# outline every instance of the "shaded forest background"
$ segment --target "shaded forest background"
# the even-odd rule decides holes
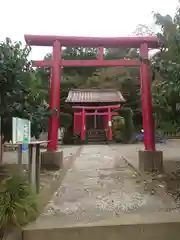
[[[2,133],[4,137],[4,141],[11,139],[12,127],[12,117],[18,117],[30,119],[32,123],[32,135],[38,137],[42,131],[47,131],[47,122],[50,114],[49,107],[49,87],[50,69],[41,69],[32,67],[32,62],[28,60],[31,49],[29,46],[25,46],[20,42],[15,42],[7,37],[4,41],[0,42],[0,114],[2,121]],[[156,127],[158,131],[175,132],[179,132],[180,120],[180,115],[177,107],[180,102],[180,4],[174,16],[164,16],[159,13],[153,13],[154,22],[158,27],[159,31],[155,32],[146,25],[140,24],[131,35],[143,36],[152,35],[157,35],[162,44],[160,49],[155,52],[150,58],[151,83],[153,102],[153,112],[156,122]],[[68,128],[72,128],[72,110],[70,106],[64,102],[70,89],[75,88],[115,88],[121,91],[127,101],[123,107],[132,110],[134,126],[137,130],[142,127],[141,100],[141,95],[139,75],[139,69],[135,68],[116,67],[106,68],[94,68],[96,67],[86,68],[72,67],[63,69],[63,75],[61,79],[61,90],[60,95],[61,101],[60,112],[60,126]],[[97,49],[80,47],[72,48],[67,47],[63,51],[63,59],[95,59],[97,55]],[[113,48],[115,49],[106,49],[105,54],[105,59],[109,59],[140,58],[138,49]],[[46,53],[45,59],[51,58],[51,53]]]

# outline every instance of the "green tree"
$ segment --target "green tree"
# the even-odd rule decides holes
[[[174,17],[168,16],[170,15],[163,16],[159,13],[155,13],[154,15],[156,22],[160,29],[158,36],[162,45],[160,50],[152,59],[152,66],[156,74],[156,79],[152,85],[152,90],[153,102],[156,119],[156,123],[158,128],[163,128],[169,124],[169,128],[172,129],[172,125],[174,125],[174,131],[180,123],[180,118],[179,113],[176,109],[177,103],[180,103],[180,37],[179,33],[180,21],[180,9],[178,8],[176,13]]]
[[[92,76],[87,79],[83,86],[84,88],[87,87],[92,88],[90,87],[101,88],[113,88],[121,91],[125,97],[127,102],[126,105],[135,109],[137,108],[140,102],[140,97],[138,93],[139,85],[140,87],[139,74],[139,69],[130,67],[129,68],[123,67],[110,67],[108,68],[104,68],[98,69],[94,72]],[[136,49],[127,49],[117,48],[115,49],[108,49],[105,55],[105,59],[128,59],[135,58],[135,59],[139,57],[139,55]]]
[[[40,132],[43,127],[44,114],[46,113],[47,109],[47,104],[44,100],[45,93],[43,88],[41,90],[42,80],[38,76],[32,67],[31,61],[27,60],[31,49],[27,46],[24,47],[21,42],[14,42],[7,38],[2,42],[0,44],[0,104],[0,115],[2,119],[2,133],[4,137],[4,141],[11,140],[12,136],[12,117],[17,117],[30,119],[32,122],[32,133],[33,135],[38,132]]]

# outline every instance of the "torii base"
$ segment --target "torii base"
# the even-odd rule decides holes
[[[156,151],[144,150],[142,151],[143,150],[139,151],[139,170],[141,171],[152,172],[157,171],[162,172],[163,168],[163,152],[161,151]]]
[[[63,166],[63,151],[45,151],[47,152],[42,152],[41,155],[41,168],[47,170],[58,170],[62,168]]]

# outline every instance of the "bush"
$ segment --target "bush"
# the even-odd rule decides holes
[[[112,123],[113,137],[116,142],[123,142],[123,131],[125,126],[125,122],[123,117],[119,116],[115,116],[114,118],[113,116]]]
[[[72,126],[73,120],[72,122],[73,118],[72,115],[68,113],[60,112],[60,126],[66,128],[66,129]]]
[[[65,128],[65,130],[63,140],[63,144],[72,144],[73,142],[73,130],[72,132],[73,126],[72,127],[73,121],[72,121],[73,119],[71,114],[61,112],[60,115],[61,113],[60,118],[60,126]]]
[[[80,144],[81,143],[80,138],[80,132],[75,132],[77,133],[74,133],[73,139],[73,143],[76,144]]]
[[[124,118],[125,124],[124,128],[121,134],[121,138],[122,137],[124,142],[127,143],[129,143],[131,139],[134,134],[134,129],[135,131],[133,120],[133,113],[131,109],[129,108],[123,108],[119,110],[118,109],[118,114],[122,117]]]
[[[69,128],[65,129],[63,140],[63,144],[67,145],[65,144],[69,145],[67,144],[73,144],[73,130],[70,126]]]
[[[26,177],[24,176],[16,175],[8,176],[7,171],[8,170],[6,170],[0,166],[0,177],[1,175],[0,182],[0,239],[5,239],[6,236],[12,228],[16,226],[20,226],[27,223],[35,217],[37,213],[37,210],[36,197],[31,188]]]

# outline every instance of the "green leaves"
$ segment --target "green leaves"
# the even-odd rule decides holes
[[[32,136],[36,131],[37,122],[41,122],[41,130],[44,129],[44,118],[42,121],[42,117],[45,113],[47,108],[46,101],[48,94],[48,89],[45,90],[43,87],[43,82],[40,75],[32,68],[32,63],[28,59],[31,48],[28,46],[23,46],[21,42],[12,42],[10,38],[6,38],[4,42],[0,42],[0,114],[2,118],[2,127],[3,133],[5,140],[11,140],[11,134],[12,117],[17,117],[24,118],[32,120]]]
[[[0,183],[0,236],[1,240],[2,239],[8,229],[14,226],[19,226],[28,222],[31,218],[35,216],[37,212],[36,199],[35,195],[32,191],[27,179],[23,176],[14,175],[9,177],[7,175]]]
[[[180,120],[179,115],[176,110],[176,103],[180,101],[180,38],[179,31],[180,17],[180,13],[179,8],[176,13],[174,19],[168,15],[164,16],[158,13],[154,14],[156,20],[156,24],[157,24],[161,27],[161,31],[158,35],[160,40],[163,44],[161,51],[156,54],[152,59],[152,67],[155,72],[157,77],[155,82],[153,82],[152,88],[152,92],[154,108],[156,119],[158,123],[159,127],[163,128],[168,124],[163,124],[168,121],[169,123],[173,120],[176,124],[180,124]]]

